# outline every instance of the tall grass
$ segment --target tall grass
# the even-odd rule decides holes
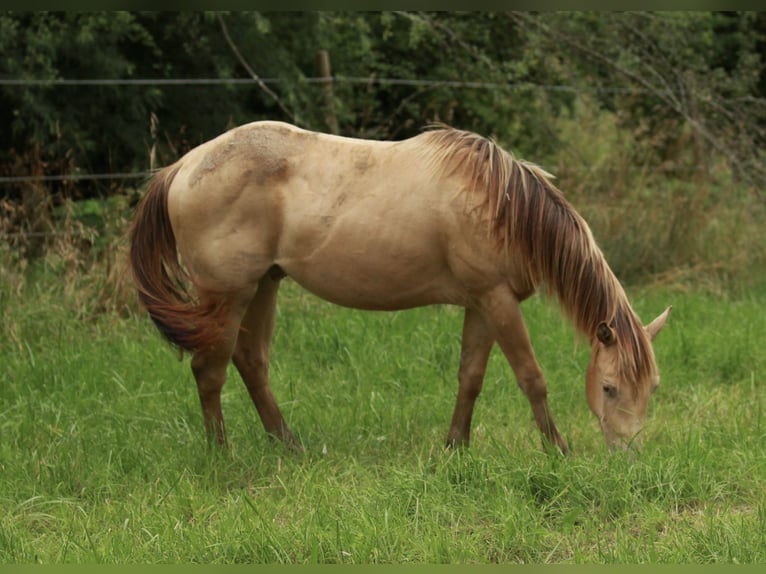
[[[645,450],[640,456],[608,455],[584,399],[583,378],[588,349],[576,346],[572,330],[552,305],[536,297],[524,306],[537,353],[549,381],[552,409],[575,454],[566,459],[544,454],[527,405],[499,352],[492,353],[485,389],[477,405],[471,449],[448,452],[442,447],[456,390],[460,314],[452,308],[430,308],[390,314],[365,313],[335,308],[310,296],[288,281],[281,295],[272,371],[274,391],[307,453],[300,456],[267,439],[234,369],[222,396],[232,446],[228,453],[207,449],[188,359],[179,362],[142,315],[103,315],[86,323],[51,299],[16,301],[5,308],[16,337],[0,344],[0,562],[200,562],[204,563],[569,562],[758,562],[764,560],[766,440],[763,339],[763,293],[730,301],[724,307],[715,296],[654,290],[633,292],[638,313],[650,317],[670,301],[676,306],[671,322],[656,343],[664,380],[652,403]]]

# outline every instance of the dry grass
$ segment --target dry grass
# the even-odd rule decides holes
[[[109,313],[122,314],[137,307],[127,268],[125,232],[131,211],[128,205],[129,193],[113,196],[107,201],[91,201],[86,205],[66,200],[54,208],[49,194],[38,194],[41,203],[33,206],[8,200],[0,200],[0,237],[4,239],[0,244],[0,281],[6,297],[40,296],[45,292],[54,300],[76,311],[83,318],[96,314]],[[89,208],[95,213],[85,213]]]

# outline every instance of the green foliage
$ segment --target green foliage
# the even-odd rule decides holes
[[[572,116],[559,118],[557,123],[562,139],[571,145],[550,169],[557,175],[556,183],[589,223],[611,266],[621,281],[631,284],[651,282],[718,293],[735,292],[761,284],[766,280],[766,243],[753,240],[766,222],[766,212],[759,203],[752,187],[734,177],[723,157],[704,165],[694,165],[694,149],[681,149],[675,162],[665,167],[657,165],[643,142],[625,138],[617,114],[603,111],[589,98],[581,98]]]
[[[596,92],[601,105],[616,113],[625,136],[641,143],[645,153],[641,161],[667,168],[690,164],[699,167],[723,157],[738,176],[759,189],[766,181],[762,150],[766,135],[766,109],[762,87],[766,74],[763,58],[764,19],[756,13],[730,12],[599,12],[595,13],[556,13],[540,18],[523,15],[516,16],[544,33],[538,38],[549,49],[564,52],[567,64],[572,67],[572,84],[614,87]],[[694,154],[682,154],[685,148],[693,148]]]
[[[72,169],[102,170],[131,168],[134,160],[128,158],[142,148],[145,131],[141,129],[148,119],[148,110],[158,102],[156,90],[109,86],[94,87],[31,85],[4,87],[0,93],[3,124],[11,128],[1,136],[0,147],[4,158],[20,155],[24,158],[35,141],[40,145],[40,159],[50,171],[66,173]],[[133,77],[137,69],[126,49],[127,45],[149,51],[153,48],[151,40],[134,15],[125,12],[105,13],[34,13],[4,14],[2,27],[9,33],[3,35],[1,52],[5,54],[0,72],[4,77],[33,80]]]
[[[399,138],[413,135],[429,122],[442,122],[489,135],[513,133],[521,151],[542,153],[555,150],[555,143],[546,132],[550,120],[560,108],[571,101],[571,95],[560,94],[547,98],[534,91],[512,92],[502,86],[527,82],[556,83],[555,72],[539,65],[540,54],[528,48],[528,42],[514,24],[503,15],[492,13],[383,13],[358,16],[356,22],[343,22],[344,15],[324,16],[322,20],[322,41],[337,48],[331,50],[334,66],[341,76],[370,78],[370,84],[339,84],[336,88],[339,102],[352,123],[346,128],[348,132],[379,138]],[[415,79],[495,85],[491,87],[380,85],[371,84],[377,78]]]
[[[545,81],[554,77],[537,60],[541,55],[525,48],[525,39],[510,20],[495,14],[338,13],[315,12],[281,13],[142,13],[127,12],[105,13],[11,12],[0,15],[1,47],[0,76],[15,79],[122,79],[251,78],[240,58],[262,78],[279,80],[269,85],[272,95],[257,85],[185,85],[181,86],[133,85],[6,85],[0,91],[1,120],[9,129],[0,136],[0,154],[13,171],[2,175],[28,173],[41,164],[46,172],[120,172],[147,169],[152,153],[159,164],[167,164],[192,147],[234,125],[261,118],[284,119],[314,129],[327,129],[325,109],[320,104],[322,87],[304,80],[317,74],[315,60],[318,49],[328,49],[337,81],[335,88],[335,110],[342,134],[387,138],[411,136],[429,122],[443,121],[491,135],[507,125],[514,126],[521,149],[554,150],[553,141],[545,132],[546,118],[572,96],[541,97],[527,90],[512,97],[501,85],[508,82]],[[452,87],[375,84],[377,78],[486,82],[499,84],[498,89],[469,89]]]
[[[0,175],[46,172],[125,172],[167,164],[192,147],[234,125],[263,118],[288,120],[311,129],[329,129],[328,114],[334,114],[342,134],[381,138],[400,138],[412,135],[431,122],[445,122],[507,141],[518,154],[538,160],[560,154],[563,143],[554,124],[561,113],[572,111],[579,94],[595,89],[599,105],[616,113],[624,134],[642,143],[652,162],[663,166],[678,160],[679,150],[692,145],[697,166],[720,154],[742,178],[762,184],[761,151],[766,125],[763,88],[766,75],[761,57],[765,19],[756,13],[668,12],[613,13],[349,12],[86,12],[6,12],[0,16],[0,76],[13,79],[251,78],[251,72],[278,83],[223,85],[4,85],[0,90],[0,125],[9,126],[0,136]],[[335,78],[333,111],[323,104],[323,85],[305,81],[317,75],[316,54],[322,48],[329,52]],[[60,188],[68,197],[93,194],[96,183]],[[413,85],[384,82],[388,80],[434,80],[435,84]],[[574,92],[556,88],[562,85],[573,86]]]

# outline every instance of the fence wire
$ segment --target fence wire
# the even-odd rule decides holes
[[[525,82],[495,82],[419,79],[375,77],[334,76],[330,77],[302,77],[301,82],[312,84],[344,84],[389,85],[419,87],[442,87],[472,89],[498,89],[514,91],[536,89],[547,91],[580,93],[584,92],[597,93],[649,93],[647,89],[621,86],[594,86],[550,85]],[[278,78],[190,78],[184,79],[158,78],[78,79],[52,78],[48,79],[22,78],[0,78],[0,86],[38,87],[71,86],[144,86],[227,85],[254,85],[261,83],[273,85],[284,82]]]

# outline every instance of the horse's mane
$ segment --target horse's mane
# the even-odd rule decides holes
[[[595,337],[598,326],[603,320],[614,329],[619,349],[618,369],[623,378],[637,385],[647,380],[656,370],[651,344],[621,285],[610,268],[595,241],[588,225],[550,180],[552,176],[535,164],[518,160],[493,142],[474,133],[439,126],[420,135],[435,163],[449,173],[462,172],[469,180],[469,191],[486,194],[478,205],[499,248],[511,249],[521,254],[527,262],[532,284],[543,288],[558,299],[563,310],[573,321],[577,329],[591,340]]]

